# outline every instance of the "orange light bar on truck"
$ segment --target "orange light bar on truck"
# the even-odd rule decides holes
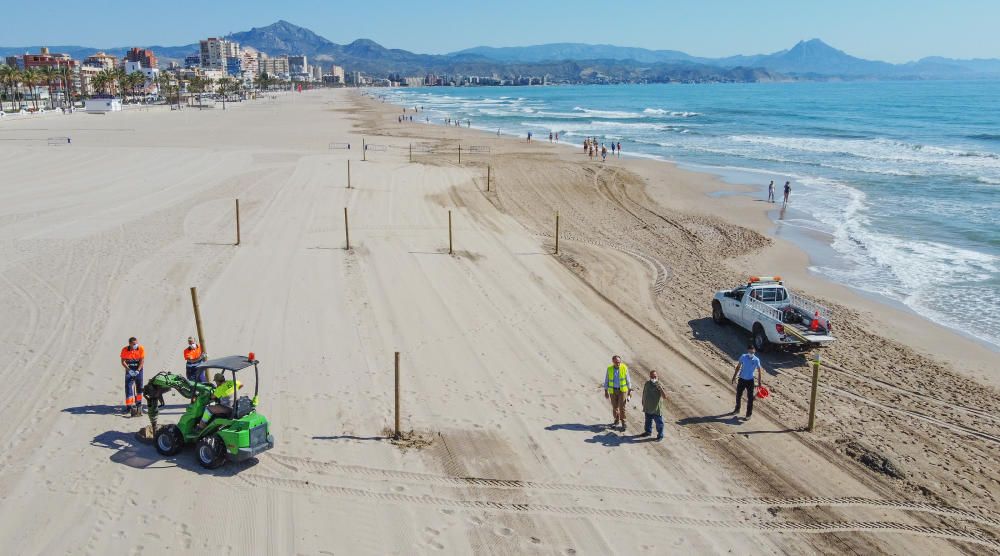
[[[762,277],[754,276],[749,277],[749,283],[764,282],[780,282],[782,278],[779,276],[760,276]]]

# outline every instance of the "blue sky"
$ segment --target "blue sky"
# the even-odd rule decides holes
[[[0,18],[0,46],[72,44],[98,47],[190,44],[200,38],[264,26],[281,18],[305,27],[335,42],[344,43],[359,38],[370,38],[386,46],[425,53],[442,53],[479,45],[504,46],[562,42],[588,42],[680,50],[703,56],[766,53],[790,47],[799,40],[817,37],[853,55],[896,62],[907,61],[930,55],[957,57],[1000,57],[1000,0],[668,0],[484,1],[480,0],[407,2],[383,0],[361,0],[352,2],[231,0],[118,3],[119,9],[67,0],[46,0],[29,9],[6,9]]]

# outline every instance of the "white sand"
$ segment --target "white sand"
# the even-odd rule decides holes
[[[996,535],[998,528],[960,516],[942,517],[897,505],[907,495],[805,434],[774,434],[803,424],[762,406],[749,424],[730,426],[713,417],[733,407],[727,368],[707,359],[668,321],[652,329],[614,299],[623,291],[637,311],[650,306],[650,267],[624,252],[567,240],[563,261],[549,255],[552,244],[496,205],[497,197],[483,194],[480,165],[407,164],[407,138],[369,140],[399,147],[361,161],[349,92],[317,92],[234,106],[227,110],[77,115],[0,124],[0,158],[0,343],[4,389],[0,404],[0,536],[5,553],[251,553],[288,554],[483,553],[522,554],[857,552],[932,553],[985,550],[985,545],[949,542],[969,530]],[[125,420],[118,351],[133,334],[147,347],[146,378],[163,369],[181,373],[183,340],[195,332],[188,290],[199,287],[209,355],[256,353],[262,364],[260,411],[270,419],[278,445],[255,462],[206,473],[189,450],[165,459],[132,435],[146,420]],[[634,385],[641,386],[640,371],[659,368],[669,391],[666,442],[646,444],[630,437],[641,426],[638,396],[631,401],[629,434],[603,430],[611,414],[598,383],[614,352],[633,366]],[[431,444],[395,446],[382,437],[393,420],[392,352],[402,352],[403,426]],[[233,200],[240,198],[243,244],[234,248]],[[447,210],[453,210],[456,255],[447,255]],[[343,250],[343,210],[350,209],[352,252]],[[174,393],[161,424],[176,419],[182,400]],[[71,147],[47,147],[44,137],[71,135]],[[597,289],[569,269],[574,263],[591,270]],[[351,141],[352,151],[327,150],[329,141]],[[353,190],[345,189],[345,160],[351,158]],[[878,504],[846,503],[845,496],[878,499]]]

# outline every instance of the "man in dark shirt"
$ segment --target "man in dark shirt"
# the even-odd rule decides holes
[[[655,423],[657,431],[656,441],[662,440],[664,436],[664,427],[662,415],[662,400],[666,399],[666,395],[662,388],[658,383],[657,371],[651,370],[649,376],[649,380],[644,384],[642,399],[643,410],[645,414],[645,421],[644,432],[638,436],[644,437],[652,434],[652,424]]]

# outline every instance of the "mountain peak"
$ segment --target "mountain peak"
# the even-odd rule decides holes
[[[831,46],[818,38],[814,38],[812,39],[799,41],[789,52],[802,51],[812,54],[827,53],[833,53],[842,54],[843,52]]]

